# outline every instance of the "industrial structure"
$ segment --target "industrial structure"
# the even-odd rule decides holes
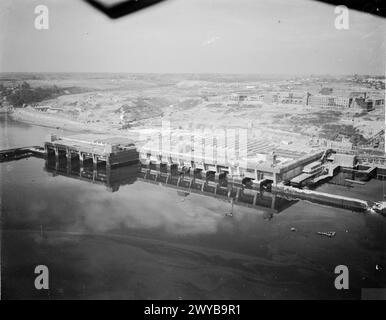
[[[0,152],[0,161],[10,161],[32,156],[45,157],[47,171],[55,175],[63,175],[82,180],[106,185],[109,191],[117,191],[120,185],[131,184],[138,180],[146,182],[159,184],[176,189],[178,194],[184,195],[194,193],[220,198],[235,204],[251,207],[262,207],[271,212],[276,212],[289,205],[295,200],[302,199],[352,210],[369,210],[374,207],[376,211],[383,212],[384,205],[353,198],[310,190],[320,183],[330,180],[337,184],[354,183],[363,184],[371,178],[385,179],[386,175],[385,156],[360,155],[345,153],[340,153],[330,149],[322,150],[308,154],[296,154],[287,150],[266,150],[266,154],[244,151],[240,143],[232,144],[235,154],[220,156],[221,143],[217,148],[217,141],[213,141],[209,154],[205,148],[205,137],[200,137],[204,147],[201,154],[196,154],[193,147],[200,148],[196,144],[185,146],[183,150],[175,150],[171,147],[165,149],[163,143],[154,139],[137,150],[135,145],[126,138],[106,137],[102,139],[87,135],[64,137],[51,136],[51,141],[47,141],[44,148],[36,147],[27,147],[4,150]],[[248,149],[262,151],[258,141],[250,141],[247,145]],[[191,137],[191,141],[195,142],[195,137]],[[178,143],[172,143],[172,145],[178,147]],[[136,165],[122,165],[136,163]]]
[[[352,92],[346,96],[319,93],[317,94],[311,94],[310,92],[294,91],[274,91],[270,92],[259,92],[256,94],[238,93],[234,93],[229,96],[229,100],[239,102],[237,103],[260,102],[279,104],[283,104],[306,105],[324,108],[351,108],[363,111],[371,111],[378,107],[384,107],[384,97],[375,96],[371,97],[365,92]]]
[[[266,180],[271,180],[274,184],[289,180],[302,172],[304,166],[321,158],[323,151],[317,151],[310,154],[306,154],[283,149],[277,147],[273,148],[257,140],[243,140],[241,136],[234,140],[223,137],[217,137],[188,133],[164,132],[157,139],[153,139],[139,149],[139,160],[144,164],[151,164],[169,167],[176,166],[187,171],[218,175],[224,174],[240,180],[252,180],[256,185]]]
[[[50,140],[45,142],[45,151],[46,155],[54,154],[57,158],[61,154],[65,154],[68,162],[77,158],[82,166],[84,161],[92,160],[93,164],[96,165],[101,162],[105,163],[107,167],[112,166],[130,163],[138,161],[138,153],[135,144],[126,138],[118,137],[105,137],[101,139],[97,135],[86,134],[81,135],[67,136],[60,137],[56,135],[51,135]]]

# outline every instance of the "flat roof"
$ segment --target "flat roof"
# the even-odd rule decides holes
[[[107,146],[115,146],[130,147],[134,147],[135,145],[133,141],[129,139],[124,137],[110,136],[102,136],[94,134],[77,134],[79,135],[61,136],[56,136],[56,140],[52,140],[51,136],[51,140],[46,142],[49,143],[65,146],[80,151],[90,153],[100,154],[101,155],[111,153],[111,149],[106,149]]]
[[[125,137],[110,135],[87,134],[75,134],[77,135],[61,136],[56,136],[58,140],[75,142],[76,143],[90,144],[113,145],[128,145],[133,144],[134,146],[134,141]]]

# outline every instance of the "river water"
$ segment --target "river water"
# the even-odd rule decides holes
[[[128,179],[115,192],[105,185],[58,174],[45,168],[45,159],[31,158],[0,164],[1,182],[1,285],[2,299],[30,298],[35,299],[292,299],[304,298],[341,299],[361,299],[361,288],[386,288],[385,266],[386,218],[376,214],[360,213],[299,201],[267,220],[265,208],[251,208],[235,205],[233,209],[233,217],[225,216],[231,207],[230,203],[216,198],[195,194],[188,194],[154,183]],[[59,130],[13,122],[7,115],[0,116],[1,148],[17,146],[42,145],[49,133]],[[384,183],[373,179],[367,186],[340,186],[327,184],[322,187],[323,191],[361,197],[367,200],[382,200]],[[36,290],[34,286],[34,270],[37,265],[46,265],[49,270],[50,290]],[[334,284],[335,277],[334,270],[337,265],[346,265],[349,270],[349,290],[336,290]],[[315,234],[319,231],[335,231],[337,236],[330,238]]]

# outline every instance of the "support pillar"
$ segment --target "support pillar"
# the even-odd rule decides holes
[[[253,205],[256,206],[258,194],[256,191],[256,195],[255,193],[253,200]]]
[[[98,156],[96,154],[92,154],[93,162],[93,166],[95,170],[97,168],[98,160]]]
[[[97,175],[97,168],[95,167],[93,171],[93,182],[95,182]]]
[[[166,166],[168,172],[171,172],[175,170],[178,166],[177,164],[169,163],[167,163]]]
[[[84,159],[84,155],[80,150],[79,153],[79,159],[80,167],[83,168]]]
[[[276,196],[274,193],[272,196],[271,209],[275,209],[276,200]]]
[[[236,194],[235,201],[238,202],[241,192],[241,189],[239,188],[237,188],[237,193]]]
[[[45,158],[48,158],[48,152],[49,154],[48,146],[46,143],[44,146],[44,154]]]
[[[71,162],[72,158],[71,160],[72,156],[71,151],[69,148],[66,148],[66,152],[67,164],[67,168],[70,167],[71,167]]]
[[[110,166],[106,166],[106,182],[109,187],[111,184],[111,168]]]

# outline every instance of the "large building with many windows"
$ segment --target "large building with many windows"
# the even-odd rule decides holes
[[[325,107],[340,107],[349,108],[352,100],[352,98],[339,96],[319,95],[310,95],[308,101],[308,105],[314,106]]]
[[[307,104],[307,93],[301,92],[276,92],[271,94],[272,100],[273,103],[288,104]]]

